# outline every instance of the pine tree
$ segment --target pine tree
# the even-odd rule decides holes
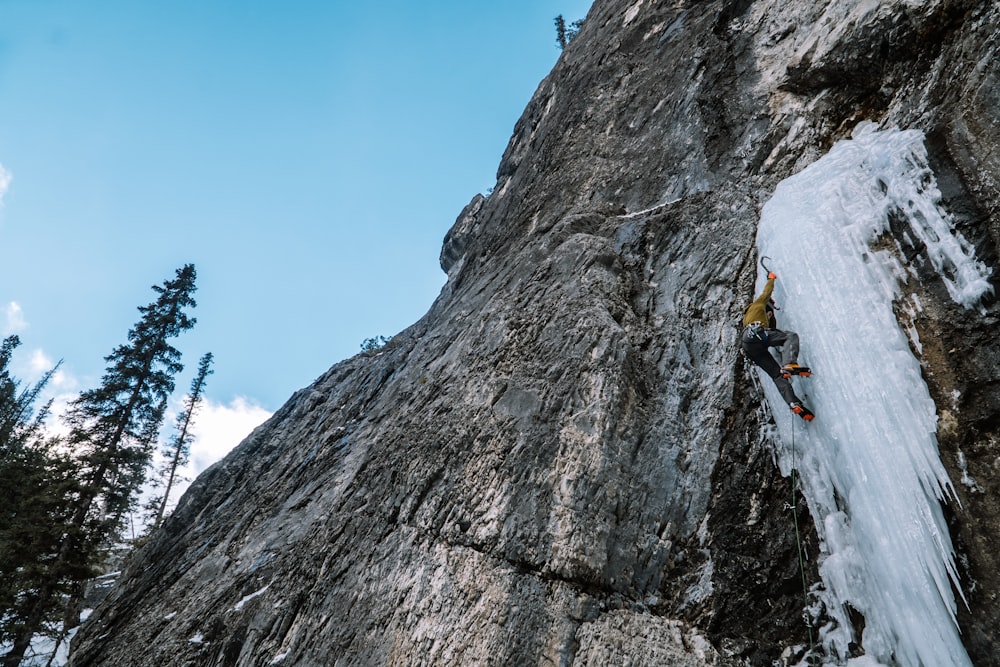
[[[163,519],[171,490],[178,479],[177,474],[179,469],[188,463],[190,452],[190,445],[193,438],[191,431],[194,416],[201,399],[207,376],[214,372],[210,368],[214,356],[209,352],[202,356],[199,362],[198,371],[185,398],[184,412],[179,415],[176,426],[177,432],[162,453],[166,461],[160,472],[165,481],[162,497],[157,499],[155,518],[151,529],[157,528]]]
[[[574,39],[580,31],[584,24],[585,19],[578,19],[570,24],[570,25],[567,29],[566,38],[567,44]]]
[[[114,535],[119,526],[107,523],[106,518],[120,519],[132,506],[145,478],[157,434],[162,423],[167,399],[174,389],[173,377],[183,369],[179,352],[167,341],[194,326],[196,320],[186,314],[185,309],[194,307],[195,268],[189,264],[176,272],[176,278],[152,289],[160,296],[153,304],[139,308],[142,318],[128,334],[129,343],[120,346],[104,360],[109,362],[99,388],[84,392],[71,405],[66,420],[70,428],[69,442],[79,451],[87,471],[84,496],[78,508],[82,518],[89,514],[96,530],[91,536],[105,542]]]
[[[59,447],[58,440],[39,440],[9,453],[0,467],[0,487],[4,488],[0,524],[0,643],[14,645],[21,654],[33,635],[39,632],[47,633],[45,622],[57,617],[64,598],[73,591],[73,582],[87,575],[73,563],[59,561],[58,555],[72,516],[72,500],[79,491],[75,461]],[[15,665],[21,660],[7,657],[4,665]],[[40,616],[43,624],[32,620]]]
[[[124,517],[133,507],[147,471],[168,398],[174,387],[173,377],[182,370],[179,351],[170,345],[169,340],[192,327],[196,321],[185,312],[196,305],[194,298],[196,272],[192,264],[177,270],[175,278],[152,288],[159,295],[155,302],[139,309],[142,317],[128,335],[128,343],[119,346],[104,360],[108,362],[100,387],[83,392],[70,406],[65,419],[69,428],[68,443],[76,454],[80,467],[80,488],[74,499],[66,532],[52,566],[54,576],[38,591],[36,604],[24,619],[23,630],[16,638],[12,649],[5,658],[4,667],[15,667],[24,655],[33,634],[40,630],[66,578],[79,582],[93,575],[103,553],[119,535]]]
[[[557,46],[560,50],[564,49],[579,32],[584,23],[584,19],[580,19],[575,21],[568,26],[567,25],[563,16],[559,14],[554,20],[557,36]]]
[[[554,20],[557,36],[557,45],[559,49],[564,49],[568,42],[566,31],[566,24],[563,16],[560,13]]]
[[[21,343],[16,336],[10,336],[0,345],[0,644],[11,644],[26,631],[26,621],[39,604],[38,592],[44,588],[53,570],[53,557],[57,554],[71,508],[71,499],[76,491],[74,461],[60,449],[58,441],[44,438],[43,424],[49,410],[48,403],[36,415],[34,404],[58,368],[58,364],[31,388],[19,392],[20,382],[10,375],[9,364],[13,351]],[[54,610],[54,605],[42,605],[46,615]]]
[[[13,335],[6,338],[0,345],[0,451],[17,444],[22,444],[37,436],[48,413],[48,405],[34,417],[34,404],[43,389],[58,369],[62,362],[46,373],[36,385],[18,395],[19,381],[10,375],[9,366],[14,351],[20,344],[19,336]]]

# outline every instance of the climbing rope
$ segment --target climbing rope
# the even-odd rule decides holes
[[[795,469],[795,423],[793,418],[792,425],[791,452],[791,485],[792,499],[791,508],[793,515],[798,557],[803,588],[804,602],[806,607],[809,607],[808,589],[805,571],[804,554],[797,514],[797,506]],[[815,647],[811,622],[807,622],[807,626],[809,634],[810,652],[814,651]]]
[[[791,489],[792,495],[790,508],[793,513],[793,517],[797,547],[797,552],[803,589],[805,607],[809,607],[808,588],[805,570],[804,552],[798,520],[797,511],[795,443],[795,422],[793,417],[792,426],[791,451]],[[761,406],[764,410],[764,419],[769,418],[764,391],[753,365],[749,360],[743,357],[746,371],[761,402]],[[809,638],[810,652],[815,651],[812,623],[807,623]]]

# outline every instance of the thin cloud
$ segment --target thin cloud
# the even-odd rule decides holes
[[[9,186],[13,176],[0,164],[0,202],[1,202]]]
[[[239,396],[226,405],[207,399],[201,403],[196,415],[192,431],[194,438],[191,445],[191,466],[193,474],[199,474],[205,469],[226,455],[258,426],[273,414],[246,397]]]
[[[49,379],[34,405],[35,410],[40,411],[44,405],[49,405],[48,416],[46,420],[46,431],[53,436],[64,436],[68,432],[61,420],[70,402],[75,399],[80,385],[79,379],[61,366]],[[41,348],[28,349],[23,345],[15,350],[11,364],[11,373],[19,381],[25,389],[42,380],[44,376],[55,368],[57,362]],[[19,303],[11,301],[0,312],[0,335],[5,337],[24,330],[29,327]]]
[[[33,377],[40,376],[50,370],[55,366],[55,362],[41,349],[35,349],[31,354],[29,365]]]
[[[4,319],[2,327],[2,333],[5,337],[25,330],[29,326],[24,316],[22,308],[17,302],[11,301],[4,308]],[[1,197],[3,192],[0,192]]]
[[[168,511],[172,509],[197,475],[227,454],[259,425],[273,414],[246,397],[237,397],[227,405],[204,398],[199,404],[191,430],[193,438],[190,448],[189,463],[179,471],[180,478],[175,480],[168,504]],[[166,416],[159,440],[161,449],[176,434],[174,427],[178,415],[184,408],[181,398],[176,398]],[[159,448],[154,457],[154,467],[158,469],[166,461]],[[162,493],[162,489],[146,488],[143,493],[143,503],[157,492]]]

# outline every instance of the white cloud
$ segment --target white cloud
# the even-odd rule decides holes
[[[246,397],[237,397],[226,405],[206,399],[201,402],[192,429],[193,438],[190,455],[192,473],[198,474],[223,457],[244,439],[255,428],[273,414]]]
[[[40,376],[52,369],[55,363],[42,349],[35,349],[31,354],[29,364],[32,376]]]
[[[60,370],[54,374],[33,405],[35,415],[48,404],[48,415],[44,423],[45,437],[65,438],[70,432],[63,419],[69,408],[70,403],[78,397],[77,387],[79,383],[73,376]],[[48,359],[42,351],[36,350],[27,363],[14,364],[13,375],[22,382],[22,389],[33,387],[52,366],[40,367],[41,363]]]
[[[80,384],[79,379],[61,366],[51,377],[38,397],[33,406],[36,413],[51,401],[45,428],[48,434],[54,436],[65,436],[67,432],[61,418],[66,411],[70,402],[76,399]],[[33,386],[55,367],[56,363],[42,348],[28,349],[22,346],[15,350],[10,367],[12,376],[22,383],[21,388],[25,390]],[[7,306],[8,323],[11,318],[11,313],[15,314],[14,320],[20,317],[20,308],[13,302]]]
[[[2,327],[2,336],[7,336],[24,330],[29,326],[24,317],[22,308],[17,302],[11,301],[4,308],[4,319]],[[0,192],[1,197],[3,192]]]
[[[7,190],[12,179],[12,175],[0,164],[0,202]]]
[[[237,397],[227,405],[204,398],[198,408],[191,431],[193,438],[190,448],[189,463],[180,471],[181,480],[175,484],[170,494],[170,506],[175,505],[192,480],[208,467],[226,455],[258,426],[273,414],[246,397]],[[175,434],[174,426],[178,412],[184,407],[177,403],[167,416],[160,439],[161,443],[168,442]],[[163,459],[158,452],[156,459],[158,464]]]
[[[39,381],[56,366],[56,362],[41,348],[35,348],[29,352],[27,360],[16,364],[16,374],[27,383],[35,383]],[[61,366],[50,378],[43,394],[43,399],[54,398],[58,404],[60,398],[75,394],[79,390],[80,383],[77,378]]]
[[[50,378],[35,407],[38,409],[51,400],[50,416],[46,423],[46,429],[51,435],[68,436],[68,430],[62,420],[62,416],[68,411],[69,403],[77,398],[80,384],[77,378],[60,367]],[[35,348],[30,354],[27,364],[26,369],[19,374],[27,383],[33,384],[41,380],[43,376],[54,368],[56,362],[40,348]]]
[[[81,384],[77,377],[66,371],[65,367],[60,366],[52,376],[47,387],[48,391],[54,395],[65,394],[77,394]],[[32,381],[36,381],[55,367],[56,363],[40,347],[32,352],[30,360],[30,377]]]

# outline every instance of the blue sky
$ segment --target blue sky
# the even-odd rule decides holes
[[[494,186],[496,168],[518,116],[559,56],[552,17],[583,18],[591,3],[586,0],[516,0],[499,3],[325,2],[286,3],[274,1],[0,0],[0,164],[11,178],[0,207],[0,330],[21,335],[23,367],[64,359],[62,387],[67,392],[96,386],[108,355],[138,318],[136,307],[154,300],[151,289],[188,261],[198,267],[197,326],[177,341],[187,368],[178,379],[178,395],[187,387],[202,353],[212,351],[216,362],[205,396],[217,405],[265,416],[334,363],[356,353],[365,337],[396,334],[424,314],[446,279],[437,262],[443,236],[469,198]]]

